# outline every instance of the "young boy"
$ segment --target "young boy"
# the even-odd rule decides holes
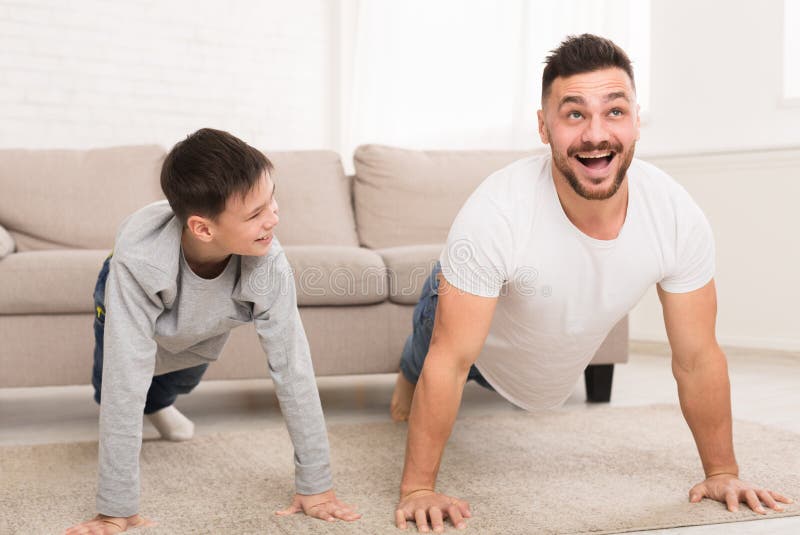
[[[94,296],[96,309],[93,381],[96,401],[100,404],[99,477],[96,518],[71,528],[67,533],[114,533],[153,523],[139,515],[139,453],[141,448],[143,411],[164,439],[177,441],[192,438],[194,425],[173,406],[177,395],[188,393],[198,384],[209,363],[217,359],[233,327],[253,321],[268,359],[269,368],[295,451],[295,496],[291,506],[278,514],[303,513],[326,520],[357,520],[361,515],[337,499],[332,488],[327,435],[304,330],[297,309],[294,282],[287,259],[273,232],[279,220],[271,163],[262,153],[226,132],[204,128],[175,145],[166,158],[161,171],[161,185],[167,200],[148,205],[124,220],[118,232],[113,255],[106,260],[98,278]]]

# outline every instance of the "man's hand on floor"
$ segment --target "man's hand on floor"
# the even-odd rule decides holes
[[[292,504],[287,509],[280,511],[276,511],[275,515],[289,515],[302,512],[308,516],[328,521],[342,520],[347,521],[354,521],[361,518],[361,514],[356,512],[355,507],[339,501],[332,489],[323,493],[312,495],[307,495],[295,494]]]
[[[709,498],[726,504],[729,511],[734,512],[738,510],[740,502],[744,502],[755,512],[759,514],[767,514],[761,503],[776,511],[784,510],[777,502],[788,504],[793,503],[792,499],[784,496],[777,492],[757,486],[741,480],[733,474],[719,474],[710,477],[693,487],[689,492],[690,502],[695,503],[699,502],[704,498]]]
[[[401,529],[407,529],[407,520],[415,521],[418,532],[428,532],[432,528],[434,532],[441,533],[444,529],[444,520],[449,518],[452,524],[458,529],[466,528],[465,518],[471,517],[469,506],[465,501],[429,490],[418,490],[407,494],[401,498],[395,513],[396,526]]]

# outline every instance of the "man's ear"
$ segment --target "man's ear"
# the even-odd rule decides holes
[[[211,222],[207,219],[203,217],[195,215],[193,215],[188,218],[186,225],[189,230],[194,237],[204,242],[210,242],[213,237]]]
[[[637,134],[636,137],[636,141],[640,140],[641,131],[640,133],[641,125],[641,108],[639,104],[637,102],[636,108],[637,106],[636,125]]]
[[[549,144],[549,139],[547,129],[545,125],[543,109],[542,111],[541,109],[537,111],[538,129],[541,141],[545,144]]]

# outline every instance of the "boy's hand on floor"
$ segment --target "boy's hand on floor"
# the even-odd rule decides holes
[[[90,520],[69,528],[65,531],[64,535],[92,534],[93,535],[109,535],[123,532],[138,527],[151,527],[158,524],[137,514],[129,517],[111,517],[103,515],[98,515],[94,518]]]
[[[355,512],[356,507],[343,503],[337,499],[333,490],[322,493],[313,495],[307,495],[295,494],[292,504],[287,509],[280,511],[276,511],[275,515],[289,515],[302,512],[309,516],[328,521],[342,520],[349,521],[355,521],[362,517],[360,513]]]

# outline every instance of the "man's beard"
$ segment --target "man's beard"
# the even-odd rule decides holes
[[[578,147],[570,147],[567,152],[567,157],[563,156],[558,150],[552,150],[553,160],[556,167],[564,176],[574,191],[583,198],[589,200],[605,200],[611,198],[619,189],[625,177],[632,160],[635,149],[635,141],[625,153],[620,143],[613,145],[607,141],[597,145],[585,144]],[[601,151],[609,150],[614,152],[614,159],[620,158],[620,163],[618,171],[611,186],[603,191],[590,191],[580,182],[569,166],[568,160],[577,154],[583,152]]]

